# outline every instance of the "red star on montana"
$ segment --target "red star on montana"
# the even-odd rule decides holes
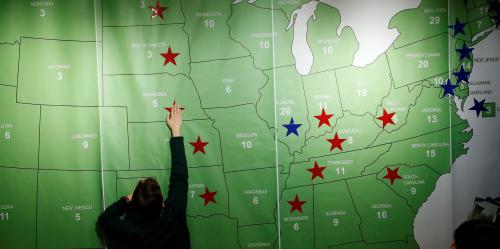
[[[200,195],[199,196],[204,199],[204,206],[205,206],[210,202],[212,202],[216,204],[216,199],[215,201],[214,197],[218,192],[219,191],[210,192],[208,188],[205,185],[205,193]]]
[[[190,143],[194,148],[193,154],[197,153],[199,151],[203,153],[204,154],[206,154],[204,148],[209,142],[202,142],[200,138],[200,136],[199,135],[196,142],[190,142]]]
[[[331,146],[330,151],[331,151],[336,148],[337,148],[342,151],[342,144],[346,139],[339,138],[337,133],[335,133],[335,135],[333,139],[327,139],[327,141],[331,143]]]
[[[171,47],[169,47],[167,53],[161,53],[160,55],[165,58],[164,65],[164,66],[170,62],[176,65],[176,63],[175,58],[181,53],[173,53]]]
[[[167,107],[163,109],[168,110],[166,111],[171,112],[172,108],[173,107]],[[172,106],[176,104],[176,103],[175,99],[172,105]],[[181,111],[185,109],[186,108],[181,107],[181,109],[180,107]]]
[[[152,11],[151,19],[157,16],[158,16],[163,20],[164,20],[163,11],[167,9],[166,7],[162,7],[160,4],[159,0],[158,0],[155,6],[148,6]]]
[[[383,115],[379,117],[376,118],[380,120],[383,122],[383,128],[389,123],[394,125],[392,118],[394,116],[395,112],[389,113],[386,112],[385,107],[383,110]]]
[[[395,168],[397,169],[392,170],[388,167],[386,167],[387,171],[387,175],[382,178],[386,179],[390,179],[391,185],[393,185],[396,178],[397,179],[403,179],[398,175],[399,167]]]
[[[327,167],[323,166],[320,167],[316,161],[315,162],[313,168],[311,168],[305,169],[313,174],[311,180],[315,180],[314,179],[319,176],[319,178],[320,176],[323,180],[324,178],[322,171]]]
[[[295,198],[293,201],[288,201],[288,202],[291,206],[291,208],[290,213],[291,213],[296,210],[302,213],[303,213],[302,209],[302,205],[307,202],[305,201],[300,201],[297,194],[296,193]]]
[[[319,127],[324,124],[330,126],[330,124],[329,119],[334,115],[332,114],[326,114],[326,113],[323,107],[321,115],[314,116],[315,118],[319,120],[319,122],[318,127]]]

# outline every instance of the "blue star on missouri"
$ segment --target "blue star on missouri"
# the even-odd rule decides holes
[[[442,96],[443,98],[446,94],[450,94],[451,96],[455,96],[454,93],[454,89],[458,87],[459,86],[458,84],[454,85],[451,85],[450,79],[448,79],[446,84],[441,85],[441,86],[444,90],[443,96]]]
[[[466,45],[464,41],[462,48],[456,50],[460,55],[460,61],[464,59],[465,58],[469,58],[467,59],[471,60],[471,53],[474,49],[475,48],[471,48]]]
[[[287,129],[287,133],[286,136],[291,135],[289,134],[294,133],[297,137],[298,135],[297,129],[303,124],[298,124],[294,123],[294,121],[293,117],[292,117],[289,124],[283,124],[283,126]]]
[[[468,25],[465,23],[460,23],[459,19],[457,17],[456,19],[456,23],[453,25],[448,26],[449,28],[453,28],[454,32],[454,38],[457,34],[461,33],[465,35],[465,33],[464,29],[465,25]]]
[[[464,69],[463,64],[460,69],[460,71],[452,73],[457,77],[457,84],[463,81],[467,83],[469,83],[469,78],[470,72],[466,72]]]
[[[482,110],[483,111],[488,111],[484,106],[485,100],[484,98],[481,102],[477,101],[474,97],[474,106],[468,109],[471,110],[475,110],[478,118]]]

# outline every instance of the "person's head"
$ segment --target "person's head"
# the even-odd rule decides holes
[[[500,248],[500,236],[498,230],[492,222],[486,220],[480,219],[475,219],[473,220],[469,220],[463,223],[455,230],[454,235],[454,241],[452,245],[452,249],[467,249]]]
[[[147,178],[139,181],[133,193],[132,199],[131,203],[136,210],[144,217],[148,218],[160,215],[163,203],[163,197],[160,186],[156,180],[152,178]]]

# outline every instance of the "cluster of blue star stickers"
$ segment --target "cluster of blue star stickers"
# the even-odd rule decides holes
[[[283,125],[287,130],[286,137],[293,133],[294,134],[299,137],[297,129],[301,126],[303,125],[301,124],[295,123],[293,117],[292,117],[289,124],[283,124]]]

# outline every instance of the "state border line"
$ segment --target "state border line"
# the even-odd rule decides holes
[[[17,86],[13,85],[9,85],[0,83],[0,86],[7,87],[12,87],[17,88]]]
[[[229,58],[224,58],[208,60],[200,61],[190,61],[189,64],[207,63],[211,62],[220,61],[225,61],[237,59],[246,58],[253,58],[250,54],[249,55],[245,55]]]
[[[65,169],[53,168],[55,169],[47,168],[38,168],[28,167],[8,166],[0,165],[0,169],[12,169],[40,171],[50,171],[73,172],[99,172],[102,170],[100,169]],[[172,169],[168,168],[146,168],[144,169],[104,169],[101,171],[106,172],[128,172],[149,171],[168,171]],[[190,167],[188,167],[188,170],[195,169],[203,168],[218,167],[223,167],[223,165],[221,164],[216,164],[214,165],[205,165]]]
[[[401,46],[397,47],[393,44],[394,51],[408,46],[413,45],[420,42],[437,37],[443,35],[448,35],[448,31],[446,32],[442,32],[425,38],[415,41],[411,42]]]
[[[311,160],[311,159],[320,158],[336,155],[353,152],[363,150],[369,149],[394,143],[402,142],[404,141],[413,139],[424,136],[443,131],[461,125],[468,123],[466,122],[461,122],[441,129],[425,133],[420,134],[415,136],[409,137],[402,139],[396,140],[389,142],[384,143],[362,148],[346,151],[325,155],[311,157],[307,158],[310,160],[305,161],[293,162],[296,163],[307,162]]]
[[[49,38],[38,37],[20,36],[20,44],[22,41],[22,39],[42,40],[49,41],[57,41],[70,42],[74,42],[91,43],[102,43],[102,41],[90,40],[85,40],[67,39]]]
[[[183,25],[186,23],[160,23],[158,24],[141,24],[123,25],[104,25],[101,27],[106,28],[120,28],[137,27],[147,27],[162,26],[179,25]]]

